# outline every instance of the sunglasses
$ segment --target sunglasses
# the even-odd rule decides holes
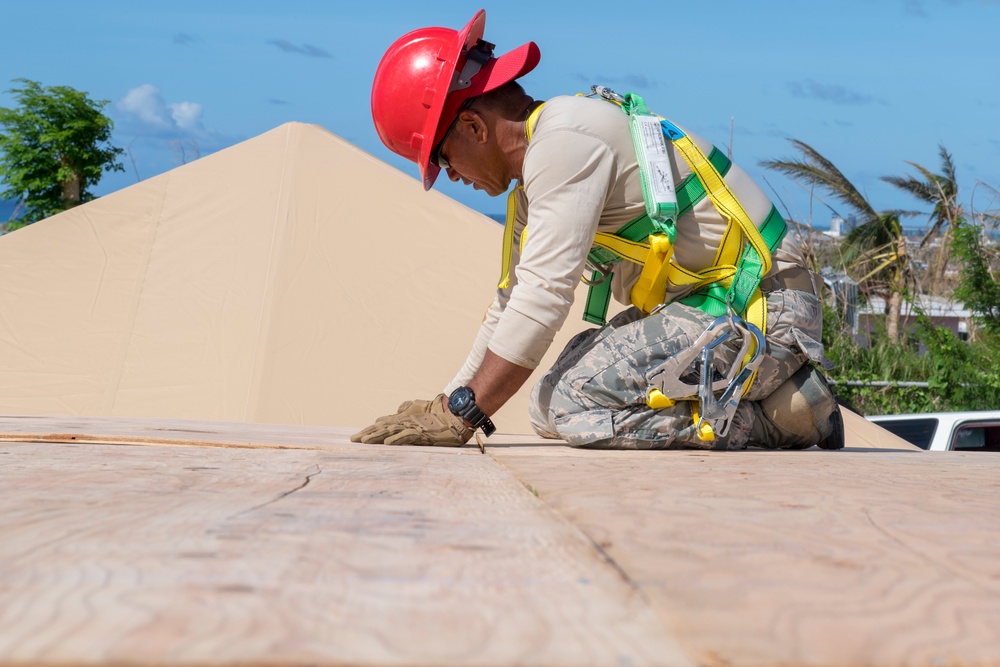
[[[431,154],[430,158],[430,162],[436,165],[443,170],[448,170],[451,166],[447,159],[441,152],[444,145],[449,135],[455,127],[458,121],[461,112],[471,107],[475,98],[469,98],[463,102],[456,113],[455,117],[448,127],[441,140]]]

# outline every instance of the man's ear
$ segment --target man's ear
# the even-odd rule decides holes
[[[461,112],[460,119],[466,123],[473,133],[475,137],[476,142],[481,144],[486,142],[489,136],[489,127],[485,116],[477,110],[473,109],[466,109]]]

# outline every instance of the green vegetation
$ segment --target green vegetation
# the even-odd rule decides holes
[[[847,178],[828,160],[806,143],[792,139],[793,144],[803,155],[803,159],[773,160],[762,162],[763,166],[780,171],[794,180],[800,180],[810,185],[821,187],[858,214],[861,223],[849,233],[842,250],[844,266],[866,296],[878,295],[885,298],[890,307],[887,316],[886,337],[898,341],[902,301],[912,282],[908,252],[898,211],[878,212]]]
[[[958,284],[954,292],[955,298],[963,302],[973,312],[975,322],[987,335],[1000,336],[1000,287],[995,272],[991,270],[989,256],[983,240],[982,227],[973,226],[960,221],[954,228],[954,235],[952,244],[954,253],[959,259],[962,266]]]
[[[90,188],[99,181],[104,171],[121,171],[124,167],[116,160],[124,151],[109,144],[113,123],[102,111],[109,101],[93,101],[86,94],[65,86],[45,87],[27,79],[15,79],[20,86],[7,91],[20,103],[16,109],[0,108],[0,179],[5,187],[0,193],[0,197],[20,201],[24,210],[17,220],[6,225],[8,230],[20,227],[93,199]]]
[[[862,414],[881,414],[1000,409],[1000,336],[984,335],[972,341],[959,340],[949,329],[934,326],[926,316],[918,317],[918,324],[907,334],[905,346],[891,342],[883,330],[875,332],[869,345],[859,344],[833,311],[829,309],[824,320],[824,341],[827,356],[838,366],[829,375],[835,383],[834,391],[841,400]]]
[[[826,265],[851,277],[858,285],[862,298],[883,297],[887,305],[885,321],[872,332],[854,332],[832,305],[826,304],[823,333],[827,356],[838,366],[829,374],[839,398],[862,414],[880,414],[987,409],[1000,409],[1000,255],[986,233],[1000,221],[995,212],[977,213],[961,205],[952,155],[940,145],[941,174],[914,163],[909,163],[921,176],[887,176],[881,179],[912,195],[919,203],[931,206],[926,233],[918,244],[908,244],[900,217],[918,213],[895,210],[877,212],[840,171],[807,143],[791,140],[803,158],[765,161],[761,163],[807,185],[825,190],[857,215],[859,222],[835,252],[820,253],[810,246],[806,253],[818,271]],[[962,303],[972,314],[969,340],[962,340],[949,329],[938,326],[920,308],[920,297],[931,293]],[[901,319],[902,305],[908,302],[917,322],[906,327]]]

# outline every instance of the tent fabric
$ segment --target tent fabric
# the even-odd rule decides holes
[[[318,126],[290,123],[242,143],[65,212],[0,238],[0,411],[10,414],[153,417],[360,427],[407,399],[434,396],[452,377],[463,362],[494,291],[500,267],[501,225],[437,192],[424,192],[419,182]],[[525,387],[494,419],[501,433],[529,433]],[[571,336],[584,328],[577,306],[542,365],[547,368]]]

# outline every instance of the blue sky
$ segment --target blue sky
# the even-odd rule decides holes
[[[370,118],[370,82],[383,52],[401,34],[421,26],[461,27],[481,6],[487,9],[486,38],[505,51],[532,39],[542,48],[541,66],[521,81],[536,99],[579,92],[595,83],[642,94],[651,108],[726,148],[731,145],[734,159],[784,202],[797,219],[826,226],[831,212],[788,179],[758,167],[759,160],[796,157],[787,138],[804,140],[836,164],[868,197],[877,209],[918,207],[877,177],[912,172],[906,160],[937,170],[939,142],[954,155],[965,202],[980,210],[998,207],[1000,197],[977,182],[1000,189],[1000,56],[995,44],[1000,25],[1000,0],[845,0],[830,2],[780,0],[667,3],[547,2],[512,0],[492,5],[446,0],[422,3],[405,0],[369,2],[177,0],[170,2],[36,0],[5,3],[0,41],[0,89],[7,91],[15,78],[28,78],[46,85],[67,85],[109,102],[106,112],[115,122],[114,143],[130,151],[123,161],[127,171],[106,176],[95,192],[103,195],[292,121],[316,123],[415,177],[417,167],[392,155],[378,140]],[[505,202],[445,181],[438,189],[478,211],[502,213]],[[0,107],[14,105],[7,92],[0,93]]]

